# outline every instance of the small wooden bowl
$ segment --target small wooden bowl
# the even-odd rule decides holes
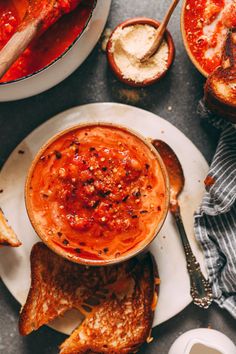
[[[147,79],[141,82],[136,82],[130,79],[124,78],[122,73],[120,69],[117,65],[114,59],[113,53],[111,52],[112,44],[112,37],[115,31],[119,28],[123,28],[134,25],[140,24],[145,25],[149,25],[157,29],[160,25],[160,22],[150,18],[144,17],[138,17],[136,18],[128,19],[117,26],[113,31],[109,39],[106,50],[107,56],[108,61],[111,68],[118,79],[128,85],[134,87],[143,87],[151,85],[155,83],[165,76],[172,64],[175,56],[175,48],[172,36],[167,29],[165,33],[165,38],[168,44],[169,52],[167,64],[167,68],[160,74],[160,73],[153,77],[154,78]]]
[[[196,59],[193,55],[190,49],[185,29],[184,23],[184,19],[185,11],[187,0],[184,0],[183,3],[181,13],[181,30],[183,41],[185,48],[186,51],[189,57],[193,64],[200,73],[207,78],[209,74],[204,70]]]

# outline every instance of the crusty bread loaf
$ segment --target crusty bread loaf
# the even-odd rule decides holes
[[[18,239],[15,233],[11,227],[9,226],[7,221],[4,215],[2,210],[0,208],[0,246],[3,245],[11,246],[13,247],[17,247],[21,245],[21,243]]]
[[[67,309],[76,308],[82,311],[85,317],[83,322],[61,346],[61,354],[96,353],[134,353],[149,337],[152,326],[154,311],[156,303],[159,282],[154,262],[150,254],[146,255],[142,260],[135,259],[116,265],[104,267],[85,267],[70,262],[55,254],[42,243],[38,243],[33,247],[31,255],[31,270],[32,281],[29,294],[20,316],[19,327],[21,335],[25,335],[63,314]]]
[[[208,108],[212,111],[218,115],[228,119],[235,123],[236,121],[236,30],[231,30],[228,34],[226,42],[224,48],[222,60],[222,67],[217,68],[208,78],[205,85],[205,101]]]

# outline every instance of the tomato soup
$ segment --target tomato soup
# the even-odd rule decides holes
[[[26,188],[26,205],[32,223],[41,238],[50,246],[63,250],[73,258],[112,260],[127,254],[154,236],[167,211],[167,193],[166,176],[160,163],[154,151],[139,138],[126,130],[109,125],[91,125],[73,129],[59,136],[44,149],[35,160],[28,177]]]
[[[73,43],[82,32],[86,25],[91,15],[96,0],[84,0],[75,10],[70,13],[63,16],[59,20],[40,36],[34,40],[3,77],[0,82],[7,82],[19,79],[34,73],[42,69],[51,63],[63,54]],[[21,24],[23,18],[26,10],[28,1],[24,0],[13,1],[11,0],[0,0],[0,49],[2,49]]]
[[[195,59],[206,73],[209,74],[214,71],[217,67],[221,65],[223,46],[225,42],[228,29],[236,26],[236,4],[234,0],[187,0],[185,4],[184,13],[184,28],[187,44],[192,54]]]

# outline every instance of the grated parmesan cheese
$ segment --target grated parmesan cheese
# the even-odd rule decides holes
[[[153,56],[143,63],[140,62],[140,60],[153,43],[154,37],[157,30],[153,27],[149,25],[144,25],[138,24],[136,25],[130,26],[123,28],[118,28],[114,33],[112,37],[112,46],[110,50],[113,54],[115,62],[123,74],[123,78],[139,83],[157,76],[158,74],[162,74],[167,68],[167,64],[169,51],[167,42],[164,39],[158,51]]]

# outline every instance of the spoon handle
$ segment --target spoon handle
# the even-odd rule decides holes
[[[184,249],[187,264],[187,268],[190,278],[190,286],[191,284],[190,292],[193,299],[194,304],[202,308],[207,309],[213,301],[213,296],[211,287],[209,282],[204,276],[201,271],[200,266],[195,257],[193,253],[189,242],[186,233],[183,223],[181,215],[179,205],[171,210],[173,216],[174,216],[181,238]]]
[[[40,21],[36,20],[30,23],[21,31],[15,33],[8,42],[5,46],[0,52],[0,80],[3,76],[11,66],[24,51],[27,47],[28,45],[36,35],[39,27]]]
[[[172,14],[178,4],[180,0],[173,0],[165,16],[156,33],[153,44],[151,46],[145,54],[141,59],[141,60],[139,61],[144,62],[157,52],[163,39],[164,33],[168,24]]]

